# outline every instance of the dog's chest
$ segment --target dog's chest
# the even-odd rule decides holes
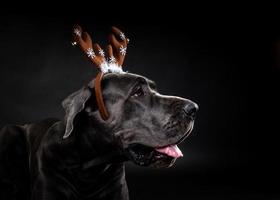
[[[122,163],[120,164],[115,164],[103,165],[90,168],[86,170],[74,169],[71,170],[71,174],[69,182],[72,183],[76,191],[74,191],[80,198],[85,199],[120,199],[120,200],[124,199],[128,199],[128,193],[125,179],[124,164]]]

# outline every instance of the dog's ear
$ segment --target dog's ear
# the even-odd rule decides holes
[[[75,118],[85,107],[86,102],[87,102],[91,95],[92,94],[89,87],[85,87],[75,92],[66,98],[62,103],[62,105],[65,110],[65,123],[66,127],[65,128],[65,132],[63,138],[64,139],[68,138],[71,134],[73,130],[74,126],[74,122]]]

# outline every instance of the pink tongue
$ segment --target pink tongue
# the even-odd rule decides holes
[[[156,148],[155,150],[159,152],[175,158],[182,157],[183,157],[183,155],[181,151],[178,147],[177,145],[171,145],[166,147],[160,148]]]

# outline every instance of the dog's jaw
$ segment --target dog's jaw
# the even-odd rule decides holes
[[[131,160],[136,164],[142,166],[147,166],[155,168],[167,168],[173,166],[173,165],[177,159],[183,157],[183,154],[177,145],[184,141],[190,134],[191,133],[193,129],[194,121],[190,120],[191,121],[187,121],[188,125],[184,130],[180,130],[183,132],[181,134],[177,133],[177,134],[182,135],[174,142],[173,140],[173,143],[155,146],[147,146],[146,144],[142,144],[136,143],[128,145],[126,149],[126,154],[129,158]]]

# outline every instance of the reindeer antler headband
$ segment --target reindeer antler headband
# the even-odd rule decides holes
[[[100,114],[103,120],[107,120],[109,117],[107,110],[104,103],[102,94],[101,83],[102,78],[105,73],[123,73],[122,66],[126,53],[127,45],[129,41],[125,36],[123,32],[121,32],[117,27],[112,27],[112,32],[109,36],[109,43],[106,53],[108,56],[106,59],[104,50],[96,43],[92,43],[92,40],[90,36],[87,32],[83,32],[81,26],[75,25],[73,31],[74,40],[73,45],[78,45],[82,50],[98,69],[99,72],[95,79],[95,92],[97,104]]]

